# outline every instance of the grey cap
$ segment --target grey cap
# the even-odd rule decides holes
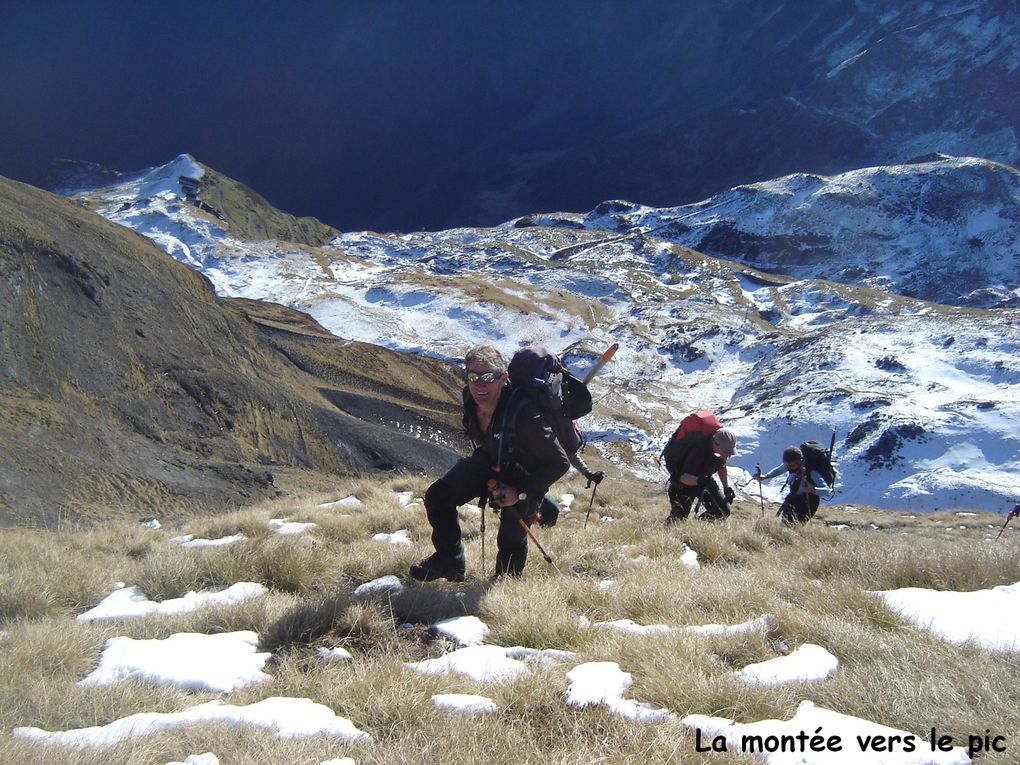
[[[728,457],[735,454],[736,442],[736,436],[730,429],[722,428],[714,433],[712,440],[714,445],[722,455]]]

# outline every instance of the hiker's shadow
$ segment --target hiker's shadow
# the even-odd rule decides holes
[[[315,601],[304,601],[285,613],[262,634],[260,644],[262,650],[276,652],[282,649],[308,647],[331,635],[338,642],[359,642],[363,639],[371,640],[371,632],[380,628],[379,620],[364,619],[365,606],[371,606],[391,621],[393,628],[415,628],[424,635],[437,622],[447,619],[477,614],[482,599],[494,583],[476,580],[455,584],[440,583],[424,584],[414,582],[395,588],[374,591],[356,596],[353,589],[344,589]]]
[[[391,596],[390,604],[395,622],[399,624],[431,625],[442,620],[462,616],[476,615],[481,601],[494,583],[489,581],[476,580],[452,585],[443,585],[412,583],[399,592]]]

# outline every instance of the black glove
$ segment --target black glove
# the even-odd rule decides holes
[[[724,495],[727,503],[731,504],[735,499],[735,491],[729,486],[724,487]]]
[[[586,477],[589,483],[600,484],[605,477],[605,473],[601,471],[587,473]]]

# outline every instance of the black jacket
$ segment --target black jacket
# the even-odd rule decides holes
[[[477,406],[467,387],[463,390],[464,408],[464,426],[468,436],[477,447],[472,459],[486,459],[493,470],[493,477],[528,494],[529,500],[540,501],[551,485],[569,470],[570,462],[538,407],[526,393],[517,391],[507,384],[502,390],[498,404],[487,430],[482,431],[477,415]]]
[[[688,434],[684,440],[675,444],[675,451],[680,454],[665,452],[667,470],[678,478],[685,474],[691,474],[698,478],[709,477],[718,471],[724,464],[722,458],[715,454],[711,438],[700,434]]]

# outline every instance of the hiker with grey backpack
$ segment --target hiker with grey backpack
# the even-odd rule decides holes
[[[813,518],[820,504],[819,490],[828,490],[830,499],[834,492],[838,473],[831,463],[831,447],[827,452],[824,446],[814,441],[807,441],[799,447],[791,446],[785,449],[782,456],[782,463],[763,475],[760,470],[752,477],[760,483],[787,472],[787,485],[790,490],[776,514],[786,525],[805,524]]]

